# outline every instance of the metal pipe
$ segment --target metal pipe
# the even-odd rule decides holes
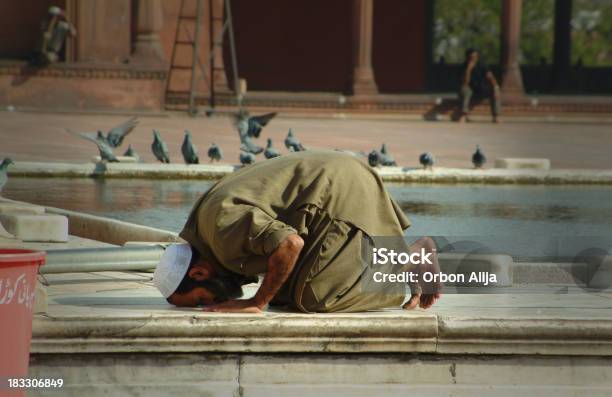
[[[196,68],[199,62],[199,54],[201,21],[202,7],[201,0],[197,0],[196,7],[196,12],[195,27],[192,57],[191,80],[190,84],[189,107],[189,112],[193,115],[197,114],[196,103],[196,99],[197,81],[198,83]]]
[[[162,244],[149,246],[141,246],[90,248],[58,250],[51,250],[47,251],[46,262],[40,269],[40,274],[72,273],[85,272],[139,270],[141,271],[153,269],[156,267],[165,248]]]
[[[209,59],[214,59],[213,53],[216,49],[215,42],[214,28],[215,29],[214,13],[213,0],[208,0],[209,10],[209,40],[210,44],[209,49]],[[209,105],[211,109],[215,109],[215,95],[216,95],[214,82],[215,76],[214,70],[215,66],[214,62],[209,62],[209,85],[210,96]],[[220,34],[223,35],[223,29]]]
[[[230,46],[232,65],[232,69],[234,84],[234,90],[236,95],[238,108],[242,111],[242,94],[240,91],[240,85],[236,51],[235,44],[233,23],[232,14],[230,3],[230,0],[225,0],[225,3],[227,22],[229,25],[229,32]]]

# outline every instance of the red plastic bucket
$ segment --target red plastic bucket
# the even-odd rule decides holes
[[[16,249],[0,249],[0,381],[7,382],[7,378],[25,378],[28,374],[29,355],[32,327],[36,281],[39,266],[44,265],[46,252]],[[0,395],[23,395],[23,390],[8,394],[7,384],[2,384],[0,388]]]

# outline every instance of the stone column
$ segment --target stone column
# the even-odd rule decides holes
[[[501,42],[502,56],[502,92],[504,102],[524,99],[524,90],[519,62],[518,58],[520,46],[520,32],[521,22],[522,0],[502,0],[502,15],[501,19],[502,31],[502,44]]]
[[[159,33],[163,25],[163,12],[161,0],[138,0],[137,5],[137,13],[136,40],[133,55],[132,54],[133,63],[144,64],[152,66],[163,66],[165,63],[165,57],[160,40]]]
[[[378,89],[374,77],[372,65],[372,44],[373,22],[373,0],[353,0],[353,70],[351,80],[350,89],[355,96],[370,95],[374,95],[378,94]]]
[[[214,43],[222,42],[223,27],[224,21],[224,0],[210,0],[210,35],[211,39],[210,46],[212,51],[214,51],[214,61],[210,70],[212,70],[212,87],[216,93],[226,93],[230,92],[225,69],[223,55],[223,46],[214,46]],[[209,54],[209,50],[203,53]]]
[[[76,61],[92,64],[99,63],[123,63],[129,60],[131,52],[130,22],[131,18],[131,0],[79,0],[74,3],[76,7],[76,18],[73,22],[77,27],[76,48]]]

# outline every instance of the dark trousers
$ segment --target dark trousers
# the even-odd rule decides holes
[[[374,271],[381,270],[385,272],[385,268],[375,268],[364,266],[362,259],[362,245],[365,232],[347,223],[330,217],[325,210],[310,206],[302,211],[302,220],[297,220],[296,225],[304,225],[308,232],[304,238],[305,245],[292,273],[271,302],[273,306],[287,305],[293,309],[303,312],[359,312],[401,306],[406,297],[406,287],[402,284],[376,283],[372,282]]]
[[[462,113],[465,114],[469,113],[471,103],[477,104],[488,98],[490,103],[491,111],[492,115],[496,117],[500,114],[501,108],[501,99],[499,86],[496,86],[492,89],[481,92],[475,92],[470,86],[465,86],[461,88],[460,97],[462,108]]]

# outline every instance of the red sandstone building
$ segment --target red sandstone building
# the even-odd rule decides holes
[[[432,50],[434,0],[232,0],[231,4],[236,43],[239,76],[248,82],[247,104],[267,106],[312,106],[327,107],[348,106],[409,108],[424,97],[416,95],[431,92],[454,92],[458,73],[458,65],[441,65],[434,62]],[[185,0],[184,20],[178,21],[181,0],[22,0],[1,2],[0,13],[5,19],[0,28],[0,106],[83,109],[159,110],[185,103],[191,79],[192,50],[189,45],[174,46],[176,42],[187,42],[194,34],[195,0]],[[209,102],[211,89],[208,81],[211,75],[217,104],[232,104],[232,72],[227,39],[222,48],[217,48],[214,65],[208,65],[211,43],[219,38],[224,18],[223,0],[202,0],[200,60],[206,67],[207,78],[199,82],[200,102]],[[499,0],[501,4],[500,26],[501,53],[496,72],[501,79],[505,102],[522,101],[525,81],[533,86],[539,84],[538,70],[523,66],[522,75],[518,60],[522,5],[522,0]],[[32,68],[24,61],[35,46],[39,35],[39,25],[50,5],[62,6],[78,32],[77,37],[69,40],[61,63],[45,68]],[[566,15],[572,0],[556,0],[554,62],[548,67],[561,81],[570,66],[569,43],[570,16]],[[177,68],[170,69],[172,50]]]

